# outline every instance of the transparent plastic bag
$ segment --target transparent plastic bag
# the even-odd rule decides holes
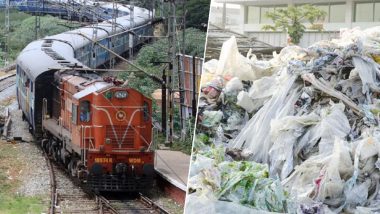
[[[272,119],[280,118],[289,114],[293,109],[294,104],[298,98],[300,94],[299,88],[293,86],[296,76],[285,73],[283,74],[287,76],[283,81],[284,81],[275,93],[253,117],[252,117],[239,134],[229,145],[229,147],[234,148],[247,150],[247,152],[252,154],[251,159],[260,163],[268,163],[269,159],[268,153],[272,145],[269,134],[270,130],[270,123]]]
[[[223,115],[223,112],[221,111],[207,111],[207,110],[203,112],[202,126],[203,125],[207,127],[215,127],[219,124],[222,119]]]
[[[243,85],[241,81],[240,81],[238,77],[235,77],[233,78],[226,83],[225,90],[226,93],[231,93],[238,92],[243,89]]]

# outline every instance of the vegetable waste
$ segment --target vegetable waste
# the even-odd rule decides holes
[[[219,60],[214,59],[205,63],[205,69],[202,77],[197,129],[194,144],[187,198],[186,213],[199,213],[203,212],[220,213],[265,213],[269,212],[292,213],[371,213],[380,212],[380,83],[380,26],[364,30],[356,28],[342,31],[339,38],[328,41],[320,41],[307,48],[292,46],[284,47],[279,54],[274,53],[271,60],[258,60],[254,54],[249,53],[245,56],[240,55],[234,36],[224,43]]]

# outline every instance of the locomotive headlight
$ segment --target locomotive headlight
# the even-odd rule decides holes
[[[121,99],[127,98],[128,94],[127,91],[116,91],[114,95],[115,95],[116,98]]]

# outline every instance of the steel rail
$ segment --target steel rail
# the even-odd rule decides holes
[[[141,193],[139,193],[140,199],[140,200],[143,204],[147,205],[158,212],[158,213],[163,214],[169,214],[169,212],[163,208],[147,197],[145,196]]]
[[[55,175],[54,171],[53,166],[47,154],[44,152],[45,159],[46,159],[49,170],[50,181],[51,197],[50,207],[49,212],[50,214],[54,214],[55,212],[56,193],[56,182]]]

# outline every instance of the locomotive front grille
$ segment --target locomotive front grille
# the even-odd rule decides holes
[[[121,125],[117,125],[111,126],[113,125],[109,125],[107,126],[106,127],[106,138],[110,139],[110,143],[111,143],[113,149],[127,149],[134,148],[135,132],[133,128],[134,127],[130,127]]]

